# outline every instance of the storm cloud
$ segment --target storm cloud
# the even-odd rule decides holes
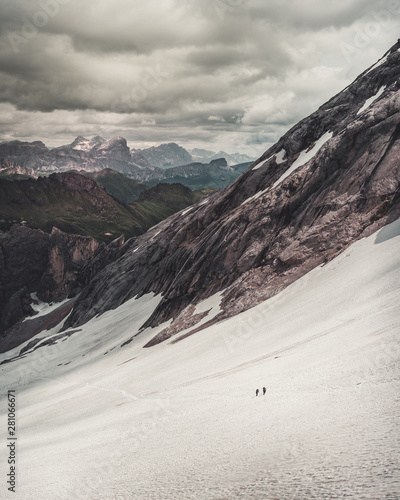
[[[292,125],[347,85],[360,73],[375,62],[397,41],[400,23],[400,0],[339,0],[332,4],[314,0],[167,0],[144,2],[133,0],[95,0],[84,2],[73,0],[0,0],[0,139],[43,140],[48,146],[71,142],[76,135],[109,137],[121,134],[135,147],[174,141],[186,146],[260,155]]]

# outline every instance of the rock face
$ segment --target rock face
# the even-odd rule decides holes
[[[134,296],[149,293],[162,294],[163,299],[145,326],[155,326],[173,318],[173,323],[152,342],[157,342],[181,331],[188,326],[196,328],[196,323],[187,309],[218,292],[223,291],[220,307],[222,311],[213,321],[217,321],[241,312],[274,295],[315,267],[331,260],[356,240],[370,234],[400,216],[400,91],[400,42],[385,55],[380,64],[363,73],[355,82],[289,131],[239,178],[230,186],[196,205],[191,210],[173,216],[139,238],[122,257],[99,273],[83,291],[65,327],[82,325],[96,315],[116,307]]]
[[[4,332],[20,319],[33,313],[30,294],[36,291],[39,299],[47,302],[63,300],[70,295],[74,295],[78,292],[81,285],[79,281],[79,274],[87,262],[91,261],[98,251],[102,249],[97,241],[92,238],[66,234],[55,228],[50,234],[35,230],[19,225],[14,225],[9,232],[0,234],[0,333]]]

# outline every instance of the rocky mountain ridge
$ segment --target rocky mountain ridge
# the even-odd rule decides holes
[[[34,177],[73,170],[84,170],[88,172],[97,172],[106,168],[110,168],[131,177],[143,180],[163,173],[151,165],[136,151],[133,156],[124,137],[117,136],[107,140],[97,136],[89,140],[79,136],[71,144],[51,149],[47,148],[42,142],[27,143],[27,142],[14,141],[0,144],[0,173],[24,174]]]
[[[151,187],[146,182],[137,181],[121,173],[111,169],[104,169],[98,172],[88,172],[84,170],[81,170],[77,173],[91,178],[94,180],[110,194],[119,200],[125,203],[130,203],[137,200],[140,194]]]
[[[33,143],[14,141],[0,144],[0,176],[5,177],[28,176],[32,177],[47,176],[53,173],[60,173],[71,171],[85,172],[92,175],[113,170],[131,179],[144,183],[151,182],[152,186],[162,182],[182,182],[188,187],[196,189],[219,189],[226,186],[236,178],[244,170],[243,165],[234,164],[233,157],[248,160],[247,155],[226,155],[229,161],[225,160],[222,156],[215,155],[202,162],[194,162],[190,153],[180,146],[174,143],[166,144],[142,150],[129,148],[125,139],[119,136],[106,140],[99,136],[89,139],[79,136],[70,144],[51,149],[47,148],[43,142],[33,142]],[[204,186],[200,183],[204,177]],[[121,182],[126,185],[126,180]]]
[[[24,180],[9,181],[0,178],[0,230],[7,231],[16,223],[24,224],[33,229],[40,229],[49,233],[54,226],[68,233],[91,236],[100,241],[110,242],[122,234],[127,238],[142,234],[153,225],[174,213],[198,201],[205,194],[194,193],[188,188],[179,184],[161,184],[149,189],[148,198],[142,197],[141,201],[135,201],[129,204],[124,203],[108,193],[87,175],[81,175],[76,172],[52,174],[48,177],[31,178]],[[107,178],[111,179],[122,174],[114,173]],[[130,193],[137,186],[126,186]],[[144,189],[140,189],[136,194],[137,200]],[[122,184],[117,183],[117,188]],[[147,201],[150,196],[152,201]]]
[[[82,325],[95,316],[118,306],[131,298],[149,293],[162,294],[162,301],[143,327],[159,325],[167,321],[166,327],[149,345],[160,342],[187,329],[185,336],[210,324],[241,312],[276,294],[312,269],[333,259],[356,240],[372,233],[400,216],[400,90],[400,45],[399,41],[384,57],[381,62],[365,72],[344,90],[290,130],[256,162],[230,186],[193,207],[162,222],[146,234],[137,238],[129,251],[98,274],[84,290],[66,323],[65,328]],[[196,314],[196,304],[212,296],[219,297],[219,310],[207,321],[207,314]]]
[[[209,164],[197,163],[192,163],[187,165],[165,169],[162,182],[175,183],[181,183],[193,190],[204,189],[221,189],[227,186],[232,182],[249,167],[252,163],[247,163],[229,166],[225,158],[212,159]],[[156,181],[149,181],[153,184]]]
[[[35,292],[40,300],[48,302],[65,300],[70,294],[76,294],[80,287],[78,276],[83,267],[95,257],[104,247],[93,238],[67,234],[55,228],[49,233],[19,225],[15,225],[9,232],[0,234],[0,333],[4,332],[18,321],[28,315],[33,315],[34,311],[31,306],[31,293]]]
[[[84,235],[90,235],[100,241],[110,241],[124,233],[128,237],[142,234],[145,230],[132,212],[129,207],[111,196],[93,180],[74,172],[54,173],[47,177],[41,177],[33,179],[9,181],[4,179],[0,179],[0,229],[7,232],[14,223],[22,223],[34,229],[41,229],[46,232],[51,232],[53,226],[66,232]]]
[[[216,152],[214,151],[196,148],[189,151],[175,143],[163,144],[149,148],[136,150],[143,156],[153,165],[159,168],[165,169],[169,169],[191,164],[210,164],[215,160],[225,159],[227,166],[232,166],[244,163],[251,163],[256,159],[244,154],[237,153],[229,154],[223,151]]]

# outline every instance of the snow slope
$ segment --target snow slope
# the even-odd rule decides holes
[[[42,347],[25,358],[0,366],[2,394],[13,387],[17,390],[18,412],[18,494],[8,496],[4,482],[0,484],[0,498],[41,499],[139,500],[306,499],[398,499],[400,495],[399,454],[400,370],[399,365],[400,225],[398,221],[352,246],[328,265],[316,269],[273,298],[244,313],[173,344],[163,343],[149,349],[141,348],[166,324],[133,337],[161,299],[149,296],[134,300],[93,320],[52,346]],[[0,407],[1,439],[5,444],[5,398]],[[1,447],[1,478],[5,478],[5,446]],[[255,397],[255,388],[268,387],[266,396]],[[17,349],[0,357],[0,362],[18,353]],[[56,328],[46,336],[58,335]]]

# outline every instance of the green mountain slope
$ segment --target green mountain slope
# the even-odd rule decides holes
[[[123,234],[127,238],[142,234],[148,229],[173,213],[184,208],[198,200],[203,194],[193,193],[187,188],[179,185],[163,185],[154,187],[141,197],[140,201],[126,205],[110,195],[93,180],[73,172],[54,174],[47,178],[12,181],[0,179],[0,230],[7,231],[15,223],[23,223],[30,227],[50,232],[54,225],[64,232],[92,236],[98,240],[108,242]]]
[[[174,184],[162,183],[146,191],[141,194],[138,201],[130,204],[131,208],[135,214],[136,218],[146,227],[150,227],[171,215],[197,202],[209,192],[205,191],[198,191],[194,192],[181,184]]]
[[[121,173],[111,169],[105,169],[98,172],[93,172],[79,171],[79,173],[93,179],[110,194],[119,200],[125,203],[130,203],[137,200],[142,192],[149,188],[149,185],[140,181],[132,179]]]

